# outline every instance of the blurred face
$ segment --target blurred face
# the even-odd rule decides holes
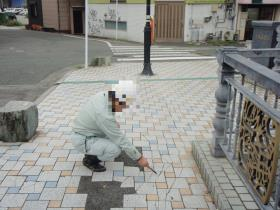
[[[113,102],[112,103],[112,112],[123,112],[121,111],[125,108],[128,108],[128,104],[127,106],[125,99],[125,95],[123,95],[123,97],[122,101],[118,100],[120,99],[115,96],[115,91],[109,91],[108,98],[109,96],[109,101]]]
[[[113,103],[115,104],[112,104],[113,110],[115,110],[115,112],[122,112],[122,110],[128,107],[126,104],[126,102],[119,102],[118,98],[117,101],[116,99]]]

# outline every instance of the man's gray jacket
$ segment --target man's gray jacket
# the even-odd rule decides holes
[[[137,160],[142,156],[132,143],[128,141],[128,140],[118,127],[114,114],[112,112],[112,107],[111,103],[108,98],[108,92],[100,92],[95,95],[91,97],[87,103],[83,106],[78,114],[77,118],[74,120],[73,131],[84,136],[91,137],[95,137],[108,139],[113,143],[119,146],[132,160]],[[84,142],[81,142],[81,145],[75,145],[75,147],[84,146]]]

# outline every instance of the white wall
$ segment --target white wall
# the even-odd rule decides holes
[[[229,20],[227,16],[225,18],[224,5],[216,5],[217,12],[212,12],[214,6],[209,4],[202,4],[198,5],[186,5],[185,10],[185,18],[184,37],[184,41],[204,41],[208,33],[213,33],[218,35],[220,31],[223,31],[222,38],[223,38],[225,32],[230,30],[232,35],[234,31],[234,22]],[[123,21],[127,21],[127,31],[118,30],[118,38],[124,40],[139,42],[143,43],[144,37],[143,31],[145,24],[146,8],[145,4],[118,4],[118,12],[119,20]],[[105,29],[105,24],[104,20],[107,19],[115,20],[115,16],[110,16],[115,13],[115,4],[89,4],[89,34],[91,35],[110,38],[115,38],[115,30],[109,29]],[[204,17],[208,17],[212,15],[212,19],[207,23],[204,22]],[[151,15],[154,16],[154,3],[151,6]],[[225,19],[225,23],[217,23],[217,21],[220,22],[224,21]]]
[[[233,30],[234,23],[227,18],[229,17],[225,17],[224,5],[198,4],[200,5],[186,5],[185,16],[184,41],[202,41],[206,39],[207,33],[213,33],[218,35],[222,30],[223,32],[222,39],[225,31],[231,31],[231,34],[233,34],[234,28]],[[204,18],[212,16],[211,20],[207,23],[204,22]],[[212,12],[213,9],[218,11],[216,12]],[[223,22],[225,19],[225,23],[216,23],[219,22]]]
[[[146,14],[146,8],[145,4],[118,4],[118,16],[120,21],[127,21],[127,31],[118,30],[118,39],[133,41],[138,42],[143,42],[144,38],[144,30]],[[115,20],[115,4],[89,4],[89,34],[91,35],[110,38],[115,38],[115,29],[105,29],[105,19],[110,20]],[[154,15],[154,5],[151,5],[151,15]]]

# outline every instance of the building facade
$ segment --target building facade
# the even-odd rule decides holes
[[[236,31],[238,35],[240,40],[251,40],[252,38],[252,34],[253,30],[251,22],[257,20],[279,21],[280,21],[280,0],[238,0],[237,3],[238,12],[237,13],[237,22]]]
[[[173,42],[196,41],[200,41],[211,38],[224,39],[232,39],[234,34],[234,26],[235,22],[234,17],[234,5],[231,3],[226,4],[223,0],[187,0],[183,1],[177,0],[164,0],[162,1],[153,1],[151,5],[151,15],[154,16],[155,24],[155,38],[157,42]],[[114,38],[116,37],[116,24],[118,29],[117,34],[118,38],[121,39],[139,42],[143,42],[143,31],[145,23],[146,11],[146,5],[145,0],[119,0],[117,7],[115,0],[89,0],[89,31],[91,35],[103,37]]]
[[[83,34],[84,32],[84,0],[28,0],[27,4],[29,12],[29,25],[35,24],[39,25],[46,30],[53,30],[58,31],[75,34]]]

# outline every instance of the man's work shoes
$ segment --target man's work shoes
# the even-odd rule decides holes
[[[100,164],[101,161],[96,157],[98,156],[90,155],[85,155],[85,157],[83,159],[83,165],[87,167],[95,172],[102,172],[106,171],[106,168]]]

